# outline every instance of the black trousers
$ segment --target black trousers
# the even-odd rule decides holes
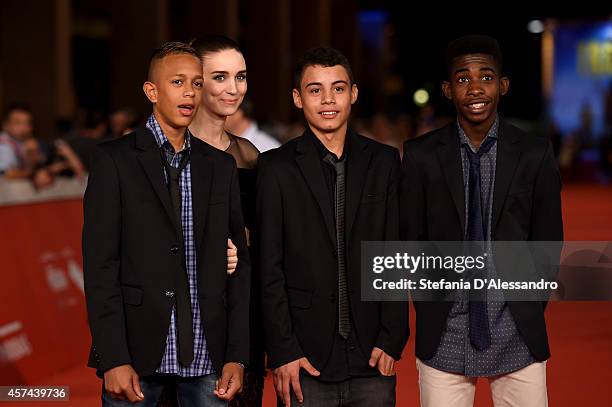
[[[306,373],[300,374],[300,382],[304,399],[302,405],[298,402],[293,391],[291,389],[291,405],[302,407],[391,407],[395,406],[396,400],[396,376],[379,376],[359,378],[360,377],[353,378],[340,382],[329,383],[320,381]],[[284,406],[282,400],[278,399],[278,407]]]

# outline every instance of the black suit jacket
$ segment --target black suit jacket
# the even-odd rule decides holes
[[[499,241],[563,241],[563,234],[560,193],[561,181],[550,143],[547,139],[530,136],[501,119],[498,137],[497,155],[491,226],[491,239]],[[459,137],[455,121],[447,126],[405,143],[400,192],[401,240],[452,241],[464,240],[465,220],[465,201]],[[449,302],[415,302],[416,319],[416,356],[422,359],[430,359],[435,353],[446,325],[447,316],[453,304]],[[545,302],[508,302],[509,307],[518,329],[536,360],[546,360],[550,355],[544,318]]]
[[[260,155],[257,191],[257,224],[260,246],[264,331],[270,366],[275,368],[305,355],[316,368],[322,368],[328,359],[336,329],[337,309],[337,265],[334,217],[319,154],[308,133],[278,148]],[[364,355],[369,355],[374,346],[378,346],[394,358],[399,359],[408,337],[408,308],[406,303],[361,302],[360,256],[361,240],[397,240],[399,236],[398,221],[398,198],[399,158],[397,150],[348,131],[348,147],[347,184],[345,215],[347,276],[354,328]]]
[[[85,287],[89,321],[93,342],[89,365],[102,372],[122,364],[131,364],[140,375],[149,375],[158,368],[165,348],[173,300],[167,293],[174,291],[175,272],[184,272],[182,239],[174,218],[159,148],[151,132],[143,127],[122,138],[99,145],[96,149],[84,201],[83,248]],[[249,316],[250,268],[240,204],[240,196],[236,166],[232,157],[193,137],[191,141],[191,168],[193,212],[197,262],[199,301],[204,330],[214,369],[220,373],[226,360],[247,363],[249,359]],[[227,276],[227,237],[232,238],[238,249],[239,262],[234,274]]]

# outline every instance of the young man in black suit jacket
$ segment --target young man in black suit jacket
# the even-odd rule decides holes
[[[531,137],[501,118],[497,112],[499,98],[508,92],[509,80],[502,75],[501,52],[496,40],[482,36],[467,36],[450,43],[447,52],[448,79],[442,85],[445,96],[455,104],[458,119],[445,127],[405,143],[400,192],[401,240],[450,241],[472,240],[485,241],[562,241],[563,235],[560,196],[561,183],[550,142],[543,138]],[[547,406],[545,361],[550,357],[544,318],[545,302],[514,302],[494,301],[477,304],[464,299],[454,302],[414,302],[416,313],[416,352],[422,406],[430,407],[452,405],[456,407],[471,406],[473,402],[476,377],[487,377],[490,382],[495,406]],[[483,319],[474,318],[480,311]]]
[[[190,136],[187,128],[199,104],[202,81],[202,64],[195,50],[183,43],[167,43],[153,53],[144,92],[153,105],[153,112],[146,124],[125,137],[99,145],[96,150],[84,202],[83,250],[86,298],[93,343],[89,365],[104,377],[103,402],[104,406],[127,405],[137,401],[146,406],[155,406],[165,383],[175,382],[181,406],[225,405],[241,387],[244,364],[249,360],[249,306],[250,278],[236,167],[232,157]],[[231,236],[238,249],[239,261],[232,275],[227,274],[226,244]]]
[[[396,150],[356,134],[347,124],[352,104],[356,102],[358,91],[347,60],[338,50],[318,47],[306,53],[298,63],[293,93],[294,104],[304,112],[307,128],[304,134],[279,148],[260,154],[257,194],[257,224],[260,246],[264,331],[269,360],[279,401],[287,406],[302,402],[306,406],[338,406],[344,401],[356,406],[392,406],[395,401],[394,364],[400,357],[408,336],[407,303],[361,302],[360,297],[360,245],[363,240],[398,240],[398,195],[399,156]]]

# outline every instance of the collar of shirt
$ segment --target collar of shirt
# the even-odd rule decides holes
[[[475,153],[479,150],[474,147],[467,135],[461,126],[458,119],[456,120],[460,141],[461,145],[468,145],[471,150]],[[499,116],[500,115],[496,114],[496,118],[493,124],[489,130],[483,142],[489,137],[497,139],[498,137],[499,120]]]
[[[252,143],[255,144],[255,140],[258,134],[258,127],[257,123],[253,121],[247,128],[240,136],[248,140]]]
[[[191,134],[187,128],[185,131],[185,136],[184,140],[183,145],[179,151],[175,151],[173,147],[163,132],[158,122],[153,114],[151,114],[146,123],[146,126],[153,134],[157,144],[161,148],[163,148],[173,154],[181,153],[181,152],[190,150],[191,144],[190,140]]]
[[[344,146],[342,156],[339,158],[332,152],[328,150],[325,146],[316,136],[309,128],[307,132],[312,140],[318,152],[321,159],[322,160],[329,154],[337,160],[335,161],[341,161],[345,160],[348,153],[348,147],[349,143],[348,142],[349,133],[348,129],[345,139]]]
[[[23,141],[20,140],[14,137],[7,132],[5,131],[0,133],[0,142],[8,144],[10,144],[12,148],[18,150],[15,152],[20,152],[23,147]]]

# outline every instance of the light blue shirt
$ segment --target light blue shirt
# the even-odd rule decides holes
[[[20,167],[20,162],[19,157],[16,151],[15,152],[15,147],[11,145],[10,136],[3,132],[0,136],[0,173],[3,173],[10,169]],[[16,146],[20,143],[16,141],[12,141]]]

